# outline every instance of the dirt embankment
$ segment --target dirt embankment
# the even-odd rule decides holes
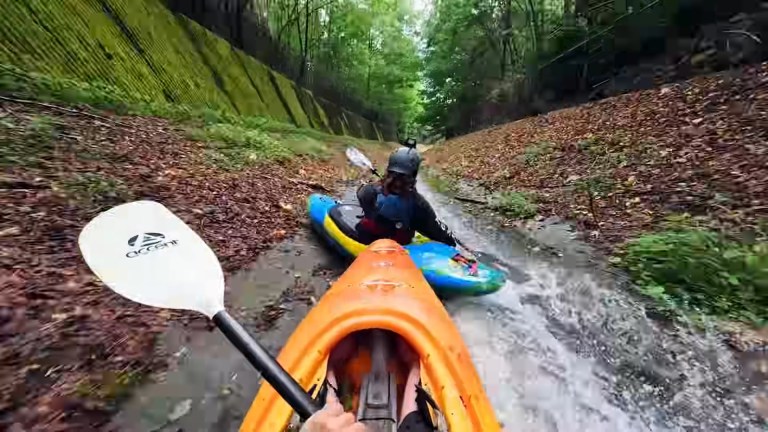
[[[492,191],[531,191],[539,205],[539,215],[555,214],[578,223],[592,240],[610,248],[639,233],[651,230],[671,214],[706,215],[721,224],[742,229],[754,226],[768,216],[768,63],[726,73],[697,78],[656,89],[629,94],[514,122],[453,139],[429,152],[428,159],[446,175],[476,181]]]
[[[320,184],[332,186],[345,166],[335,161],[301,158],[282,163],[265,163],[235,172],[218,168],[206,160],[206,144],[185,139],[183,133],[163,119],[132,117],[97,117],[11,103],[0,104],[0,133],[5,174],[0,177],[0,266],[0,286],[4,287],[0,302],[0,430],[92,430],[107,421],[114,403],[149,372],[163,366],[164,356],[155,352],[154,338],[165,329],[169,318],[185,321],[194,326],[205,326],[204,321],[192,319],[192,314],[160,312],[123,300],[96,281],[78,254],[77,237],[83,225],[102,209],[136,198],[161,201],[190,225],[213,247],[228,272],[254,260],[256,254],[299,229],[305,197]]]

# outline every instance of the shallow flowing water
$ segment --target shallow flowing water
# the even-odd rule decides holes
[[[432,204],[438,214],[468,246],[495,255],[511,272],[511,280],[497,293],[480,298],[451,300],[446,305],[464,337],[496,411],[509,431],[533,431],[762,430],[755,413],[748,404],[750,398],[758,389],[740,376],[739,365],[728,350],[714,337],[693,332],[686,328],[657,322],[647,318],[642,304],[631,297],[622,286],[622,278],[601,271],[591,258],[590,248],[576,239],[567,225],[560,223],[547,224],[532,234],[545,248],[513,230],[500,230],[498,222],[489,217],[470,215],[449,199],[421,184],[420,191]]]

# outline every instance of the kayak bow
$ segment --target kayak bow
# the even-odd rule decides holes
[[[365,375],[371,371],[370,331],[376,329],[407,342],[419,357],[422,384],[440,410],[431,410],[433,419],[442,418],[449,430],[463,432],[479,431],[488,432],[499,431],[500,427],[461,336],[441,303],[403,247],[390,240],[378,240],[362,253],[308,314],[288,340],[278,357],[278,362],[307,390],[316,396],[327,375],[329,358],[336,357],[342,345],[351,345],[355,354],[341,365],[341,375],[349,380],[343,386],[351,396],[348,408],[358,412]],[[284,431],[291,423],[292,409],[269,384],[263,383],[241,427],[241,431]],[[389,370],[400,391],[404,377],[393,364],[399,364],[397,349],[389,351]]]

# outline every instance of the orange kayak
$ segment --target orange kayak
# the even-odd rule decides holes
[[[311,395],[316,396],[324,386],[330,358],[338,384],[341,401],[350,412],[359,414],[382,402],[381,387],[373,387],[385,377],[384,394],[388,408],[396,412],[402,404],[402,395],[407,372],[398,344],[404,340],[419,359],[421,382],[430,400],[427,411],[435,424],[452,431],[465,432],[477,431],[491,432],[502,430],[459,332],[427,281],[402,247],[392,240],[379,240],[365,250],[313,308],[287,341],[277,360]],[[263,383],[241,426],[240,431],[261,431],[280,432],[293,429],[296,419],[290,407],[269,384]],[[383,363],[386,370],[383,374],[378,369]]]

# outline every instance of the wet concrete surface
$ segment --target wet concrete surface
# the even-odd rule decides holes
[[[509,280],[502,290],[486,297],[447,300],[446,306],[463,336],[496,411],[508,431],[594,431],[718,430],[762,431],[750,402],[764,384],[745,381],[738,362],[716,337],[681,326],[663,324],[646,317],[644,305],[626,291],[622,277],[602,271],[591,250],[567,224],[551,219],[523,229],[500,229],[498,219],[484,214],[470,214],[461,204],[422,185],[420,189],[444,221],[471,247],[487,253],[508,272]],[[114,420],[115,428],[129,431],[236,431],[258,388],[259,376],[218,332],[192,332],[181,327],[169,330],[164,342],[167,351],[176,353],[171,370],[137,392]],[[272,353],[276,353],[311,305],[304,299],[295,301],[281,293],[302,287],[318,299],[331,280],[346,266],[307,230],[260,257],[253,266],[234,275],[228,282],[227,303],[231,311]],[[265,330],[263,312],[277,308],[284,314]],[[354,200],[354,189],[350,187],[342,194],[345,200]]]
[[[502,228],[500,219],[483,211],[466,211],[472,207],[432,191],[424,184],[420,189],[438,211],[439,216],[470,246],[495,255],[502,262],[528,278],[523,282],[511,281],[498,293],[476,299],[457,299],[445,304],[463,335],[500,419],[513,431],[535,431],[762,430],[752,403],[768,382],[745,379],[743,365],[713,332],[703,332],[683,324],[656,321],[646,314],[645,304],[629,292],[627,277],[611,270],[571,226],[556,219],[543,219],[515,228]]]
[[[169,370],[160,376],[154,377],[153,383],[140,388],[122,408],[111,424],[113,429],[135,432],[160,431],[236,431],[260,385],[260,375],[231,345],[218,330],[196,332],[178,325],[170,329],[162,340],[163,351],[174,353]],[[285,242],[261,256],[252,266],[237,273],[227,280],[226,307],[267,350],[276,355],[284,343],[311,306],[312,299],[318,299],[329,285],[329,281],[340,274],[345,263],[326,251],[312,233],[308,230]],[[265,310],[276,311],[278,316],[265,316]],[[285,292],[298,293],[299,301]]]

